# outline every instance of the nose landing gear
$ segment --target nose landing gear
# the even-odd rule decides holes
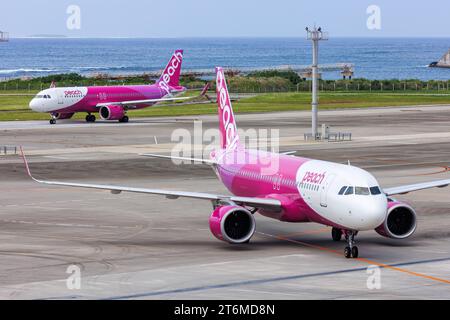
[[[52,125],[56,124],[56,115],[52,114],[51,115],[51,119],[49,121],[50,124]]]
[[[348,245],[346,246],[344,250],[344,254],[346,258],[358,258],[358,254],[359,254],[357,245],[356,247],[354,237],[356,236],[357,232],[353,231],[346,231],[345,233],[345,237]]]

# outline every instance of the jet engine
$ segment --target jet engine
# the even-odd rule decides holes
[[[239,206],[221,206],[216,208],[210,217],[209,221],[210,229],[214,236],[220,240],[234,244],[247,243],[253,235],[255,231],[256,224],[253,216],[249,210]]]
[[[105,120],[120,120],[124,117],[125,113],[123,107],[114,105],[109,105],[111,106],[104,106],[100,108],[99,113],[102,119]]]
[[[385,237],[396,239],[404,239],[412,235],[415,231],[417,226],[417,222],[416,213],[413,208],[406,204],[399,202],[390,200],[388,203],[388,210],[386,218],[384,222],[380,226],[375,229],[376,232]]]
[[[56,113],[52,115],[54,116],[54,117],[59,120],[68,119],[73,118],[71,117],[75,114],[73,113]]]

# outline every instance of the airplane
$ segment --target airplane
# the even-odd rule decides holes
[[[183,57],[183,50],[176,50],[169,61],[160,78],[154,85],[109,86],[73,87],[57,88],[53,81],[49,88],[40,92],[33,98],[29,104],[30,108],[37,112],[49,113],[51,116],[50,124],[55,124],[56,120],[69,119],[77,112],[87,112],[86,122],[95,122],[96,118],[93,113],[99,113],[101,119],[110,121],[129,122],[127,111],[151,106],[157,103],[169,101],[175,102],[181,100],[193,100],[193,97],[181,97],[177,98],[173,96],[186,91],[186,88],[179,85],[179,80]]]
[[[240,140],[223,70],[219,66],[216,70],[216,88],[218,107],[220,137],[220,148],[211,152],[209,159],[205,159],[148,154],[142,156],[176,160],[185,160],[210,165],[220,180],[232,195],[225,195],[186,191],[173,191],[122,186],[53,181],[36,179],[32,175],[22,149],[21,153],[27,173],[36,182],[48,185],[108,190],[114,194],[126,192],[160,195],[169,199],[188,198],[210,201],[213,207],[213,211],[209,219],[210,230],[215,237],[231,244],[239,244],[248,243],[254,234],[256,226],[254,213],[286,222],[312,222],[332,227],[331,232],[332,240],[341,242],[343,235],[347,243],[343,252],[346,258],[357,258],[359,253],[355,238],[359,231],[374,230],[382,236],[394,239],[405,239],[413,234],[417,226],[417,213],[410,205],[396,200],[392,196],[435,187],[443,188],[450,184],[450,179],[386,188],[382,188],[372,174],[355,166],[305,158],[259,150],[246,149]]]

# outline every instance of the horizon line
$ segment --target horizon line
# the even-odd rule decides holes
[[[67,40],[74,39],[160,39],[158,40],[167,39],[303,39],[307,40],[306,37],[300,36],[190,36],[168,37],[146,36],[81,36],[49,35],[47,36],[17,36],[9,37],[10,41],[12,39],[69,39]],[[398,38],[417,39],[431,38],[438,39],[449,39],[450,35],[448,36],[402,36],[398,35],[390,36],[384,36],[378,35],[374,36],[336,35],[331,37],[331,39],[335,38],[352,38],[359,39],[357,38],[372,39],[400,39]]]

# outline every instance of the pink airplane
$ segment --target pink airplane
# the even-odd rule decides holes
[[[57,119],[70,119],[76,112],[87,112],[86,122],[95,122],[96,118],[93,113],[98,113],[103,120],[115,120],[121,122],[128,122],[127,110],[130,110],[148,107],[160,102],[193,99],[191,98],[174,98],[174,95],[184,92],[187,89],[179,85],[179,80],[183,56],[183,50],[177,50],[172,56],[169,62],[157,83],[150,85],[114,86],[74,87],[56,88],[54,81],[49,89],[44,90],[38,93],[30,102],[29,106],[33,111],[49,113],[51,116],[50,124],[55,124]]]
[[[413,234],[416,229],[416,212],[410,205],[394,200],[391,196],[434,187],[447,187],[450,183],[450,179],[382,189],[377,181],[369,172],[353,166],[262,151],[246,149],[240,142],[224,74],[222,68],[217,68],[217,94],[221,148],[211,153],[210,160],[146,154],[147,156],[200,162],[211,166],[221,181],[233,195],[227,195],[182,191],[172,191],[109,185],[105,185],[39,180],[32,177],[25,156],[23,158],[29,176],[35,181],[48,185],[110,190],[114,194],[130,192],[161,195],[173,200],[183,197],[210,201],[214,209],[209,219],[210,230],[215,237],[232,244],[248,243],[254,233],[256,226],[254,215],[256,213],[285,222],[313,222],[332,227],[332,239],[339,242],[344,234],[347,243],[344,252],[346,258],[358,258],[358,249],[355,245],[355,236],[359,231],[374,230],[384,237],[403,240]]]

